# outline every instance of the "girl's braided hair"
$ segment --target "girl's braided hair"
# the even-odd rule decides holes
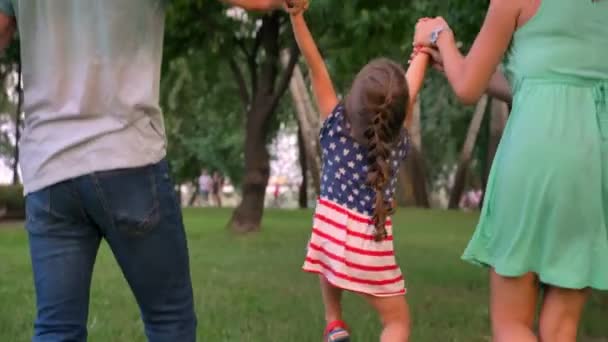
[[[381,241],[387,238],[386,222],[388,217],[394,213],[394,208],[385,197],[385,190],[390,181],[391,174],[390,163],[391,152],[394,144],[402,135],[402,129],[409,100],[409,93],[404,69],[397,63],[385,58],[379,58],[370,62],[359,72],[354,81],[351,89],[345,100],[345,114],[351,128],[351,134],[354,139],[368,147],[367,161],[368,165],[367,183],[375,192],[374,210],[372,219],[375,227],[374,237],[376,241]]]

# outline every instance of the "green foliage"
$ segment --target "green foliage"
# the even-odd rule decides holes
[[[5,165],[10,168],[14,162],[15,154],[15,115],[17,100],[15,87],[17,86],[15,74],[19,60],[19,41],[17,38],[0,56],[0,84],[2,84],[2,89],[0,92],[0,158]]]
[[[242,174],[243,162],[242,148],[243,142],[243,118],[242,109],[230,82],[222,79],[210,79],[202,63],[204,56],[194,54],[173,60],[163,80],[163,95],[162,99],[166,113],[166,121],[169,144],[168,156],[175,176],[179,182],[192,180],[200,174],[201,167],[220,171],[230,177],[233,182],[239,185]]]
[[[228,17],[227,7],[216,1],[205,1],[175,0],[169,8],[167,22],[162,94],[163,105],[167,111],[167,125],[169,132],[169,156],[174,174],[179,181],[192,179],[204,167],[220,170],[238,186],[242,178],[244,159],[243,150],[245,130],[246,114],[251,107],[260,105],[255,100],[265,58],[264,51],[258,39],[262,14],[257,14],[233,11]],[[271,115],[267,125],[265,137],[270,140],[281,124],[290,120],[292,114],[289,107],[280,101],[278,110]],[[280,45],[285,46],[291,35],[284,29],[288,20],[287,15],[283,13]]]
[[[6,210],[3,215],[0,215],[0,219],[19,219],[21,220],[25,218],[25,201],[23,191],[23,187],[19,185],[14,186],[12,185],[2,185],[0,188],[0,208],[2,211]]]
[[[255,44],[254,33],[262,14],[247,13],[245,17],[227,17],[227,8],[218,1],[188,0],[174,0],[170,5],[167,21],[163,86],[163,105],[166,109],[171,163],[178,180],[191,180],[202,167],[216,168],[227,174],[238,184],[242,174],[244,109],[238,85],[228,66],[229,59],[234,59],[245,76],[244,81],[250,88],[254,81],[250,72],[246,51]],[[411,50],[411,39],[417,19],[424,16],[444,16],[449,22],[466,50],[477,33],[487,7],[486,0],[412,1],[405,0],[393,1],[354,0],[345,2],[326,0],[313,0],[306,16],[339,92],[344,93],[360,68],[371,59],[382,55],[405,63]],[[445,166],[453,164],[462,145],[473,108],[460,106],[443,76],[430,71],[422,96],[422,132],[425,157],[432,182],[444,176]],[[269,138],[281,123],[294,122],[290,99],[282,99],[277,115],[272,117]],[[283,23],[280,41],[284,44],[291,39],[289,25]],[[264,56],[255,56],[257,63]]]

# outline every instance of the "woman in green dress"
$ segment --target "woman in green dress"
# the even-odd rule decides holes
[[[444,18],[422,19],[417,25],[414,44],[439,51],[445,74],[457,96],[465,103],[475,103],[485,90],[503,57],[513,96],[512,111],[492,167],[479,224],[463,256],[465,260],[490,267],[491,300],[490,307],[494,341],[507,341],[575,341],[581,314],[591,289],[608,290],[608,26],[608,0],[491,0],[484,25],[466,57],[459,52],[453,32]],[[538,338],[534,328],[536,308],[541,303]]]

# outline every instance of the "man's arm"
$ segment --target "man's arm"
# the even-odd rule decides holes
[[[494,74],[491,79],[487,88],[486,93],[493,97],[505,102],[510,106],[512,102],[512,91],[509,83],[503,72],[499,68]]]
[[[15,31],[16,25],[15,18],[4,13],[0,12],[0,50],[6,49],[10,43],[13,37]]]
[[[285,0],[220,0],[223,2],[231,5],[240,7],[247,10],[270,10],[274,9],[281,8]]]

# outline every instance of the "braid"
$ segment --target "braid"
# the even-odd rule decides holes
[[[345,112],[351,128],[351,133],[354,139],[367,145],[368,154],[367,159],[368,168],[367,185],[374,190],[375,195],[372,220],[375,228],[374,237],[376,241],[384,241],[388,236],[386,225],[387,218],[395,212],[393,206],[385,196],[385,191],[391,180],[391,154],[394,143],[401,134],[409,95],[403,69],[396,63],[386,59],[378,59],[369,63],[358,74],[346,99]]]
[[[388,235],[386,228],[386,218],[394,212],[394,208],[385,200],[384,195],[385,189],[390,180],[390,161],[391,145],[394,140],[390,123],[391,114],[387,107],[383,105],[377,108],[370,125],[366,132],[366,138],[369,140],[367,161],[368,163],[368,177],[367,179],[369,186],[373,188],[375,193],[375,204],[372,218],[375,228],[374,236],[376,241],[382,241],[386,239]]]

